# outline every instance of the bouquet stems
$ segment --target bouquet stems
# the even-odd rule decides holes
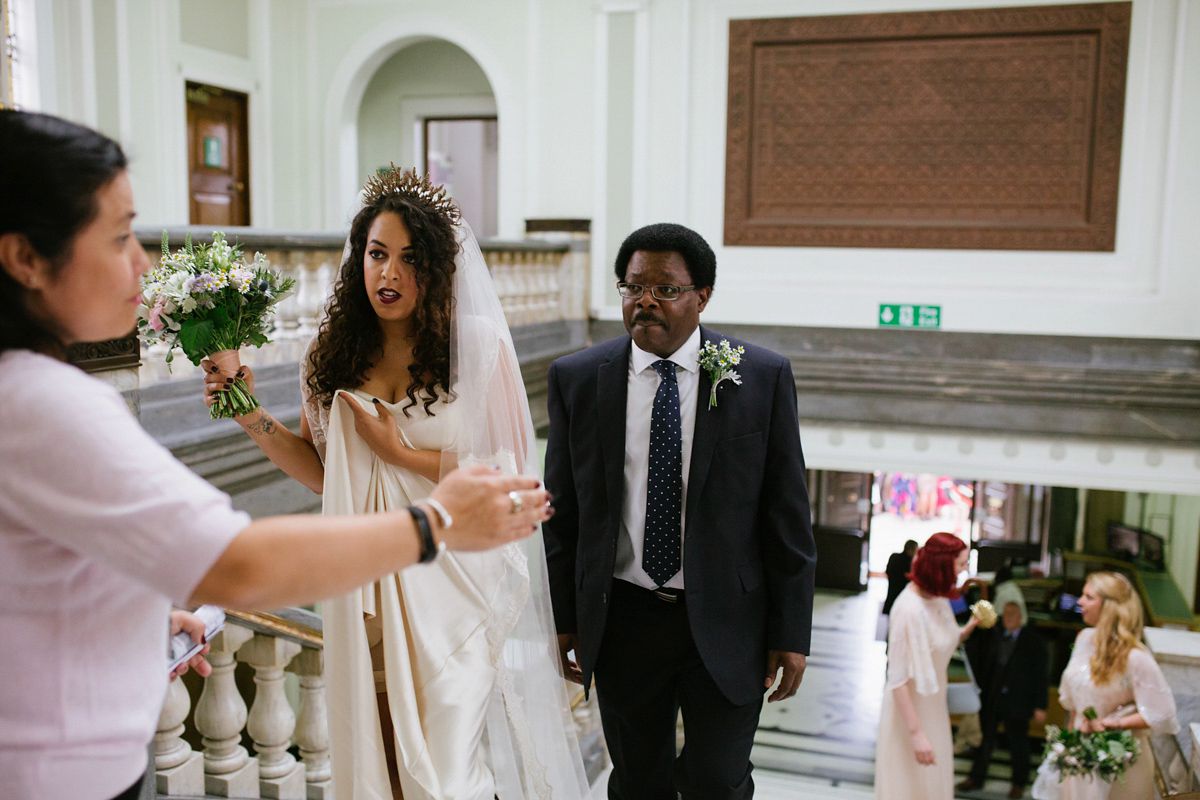
[[[216,401],[210,408],[210,419],[226,419],[246,415],[261,406],[243,379],[235,378],[229,389],[215,393]],[[240,358],[237,350],[222,350],[209,355],[209,359],[225,374],[236,375],[241,365]]]
[[[210,419],[217,419],[235,418],[247,414],[261,406],[254,395],[250,391],[244,380],[236,378],[230,389],[216,394],[216,401],[210,408]]]

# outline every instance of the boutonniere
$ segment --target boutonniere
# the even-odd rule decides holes
[[[741,385],[742,381],[738,373],[732,368],[739,364],[744,353],[744,347],[739,345],[735,351],[726,339],[722,339],[718,346],[709,341],[704,343],[700,350],[698,361],[699,366],[707,371],[711,380],[711,386],[709,410],[717,406],[717,391],[719,384],[726,380],[730,380],[737,385]]]

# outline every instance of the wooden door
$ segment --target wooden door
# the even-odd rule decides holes
[[[869,534],[871,514],[871,496],[874,477],[873,473],[862,473],[827,471],[822,471],[817,514],[819,524],[834,527],[859,529]]]
[[[187,83],[188,152],[189,156],[189,200],[191,224],[220,227],[250,225],[248,165],[247,95],[206,85]]]

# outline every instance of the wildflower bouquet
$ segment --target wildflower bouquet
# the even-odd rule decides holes
[[[175,348],[181,349],[191,362],[197,365],[207,356],[228,372],[236,372],[239,362],[236,351],[246,343],[259,347],[269,341],[266,333],[273,307],[293,288],[294,281],[271,269],[268,261],[258,252],[249,264],[242,258],[240,246],[228,245],[222,232],[214,232],[212,245],[193,245],[189,234],[183,249],[171,254],[168,247],[168,236],[164,230],[162,245],[162,259],[156,268],[143,277],[143,304],[139,311],[139,330],[146,343],[164,343],[169,349],[165,361],[172,362]],[[210,413],[213,419],[234,417],[249,413],[259,405],[243,380],[237,378],[229,391],[219,393]]]
[[[1064,730],[1050,724],[1046,729],[1046,741],[1041,772],[1056,773],[1059,781],[1068,776],[1093,777],[1105,797],[1113,782],[1122,779],[1128,767],[1135,763],[1141,754],[1139,742],[1130,730],[1106,730],[1094,733],[1084,733],[1078,730]],[[1098,718],[1095,709],[1089,706],[1082,713],[1089,721]]]

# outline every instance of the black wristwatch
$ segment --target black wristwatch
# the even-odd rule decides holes
[[[434,540],[432,529],[428,516],[424,510],[416,506],[409,506],[407,509],[417,527],[421,542],[421,551],[418,563],[428,563],[436,559],[440,551]]]

